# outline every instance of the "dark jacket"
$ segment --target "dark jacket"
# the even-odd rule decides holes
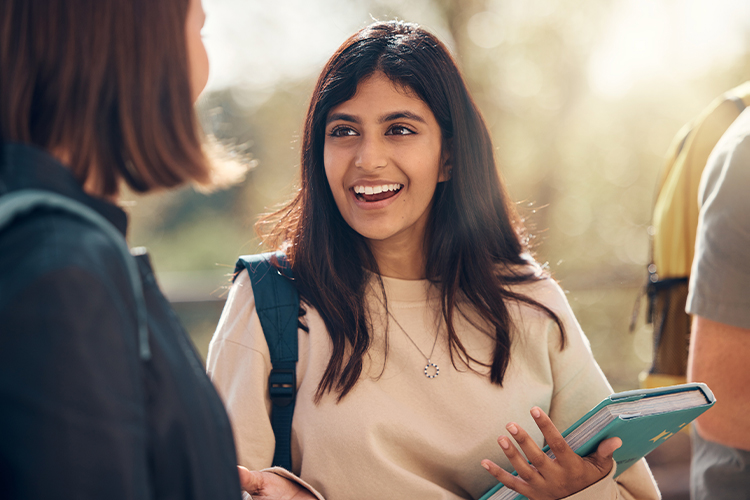
[[[147,255],[137,256],[148,315],[150,360],[140,360],[135,303],[123,260],[109,237],[89,223],[65,213],[41,208],[22,217],[0,230],[0,499],[72,498],[81,499],[237,499],[241,496],[230,424],[221,401],[203,369],[200,358],[157,285]],[[128,217],[118,207],[87,195],[67,169],[40,150],[16,144],[0,145],[0,195],[26,188],[46,190],[78,201],[99,213],[125,235]]]

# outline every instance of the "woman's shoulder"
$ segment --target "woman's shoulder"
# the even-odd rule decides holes
[[[122,355],[137,353],[135,335],[123,345],[122,339],[131,337],[117,334],[135,326],[133,311],[136,307],[129,274],[117,243],[98,228],[64,212],[40,212],[16,220],[0,233],[0,317],[10,330],[32,332],[39,338],[48,339],[65,338],[64,347],[52,340],[41,342],[48,348],[57,349],[60,359],[76,360],[81,352],[94,352],[79,346],[90,345],[99,353],[116,351]]]
[[[511,292],[532,300],[541,304],[556,312],[566,311],[569,306],[564,290],[545,268],[534,261],[529,261],[528,263],[521,265],[504,266],[498,271],[507,284],[507,289]]]
[[[547,270],[537,264],[531,264],[525,267],[528,279],[510,285],[509,290],[515,294],[522,296],[524,300],[518,300],[510,307],[517,325],[528,332],[537,331],[544,334],[552,345],[557,346],[552,352],[560,352],[562,347],[566,346],[565,352],[573,356],[590,356],[590,348],[589,343],[577,320],[568,300],[566,292]],[[559,334],[561,325],[563,327],[564,339]]]
[[[111,237],[98,228],[72,215],[61,212],[44,211],[24,217],[3,228],[0,240],[0,276],[4,276],[3,282],[10,287],[14,285],[24,286],[39,279],[62,273],[67,274],[74,272],[102,282],[108,282],[123,269],[121,250]]]
[[[254,293],[251,280],[247,271],[243,269],[236,275],[228,293],[225,305],[214,335],[211,341],[212,344],[229,342],[228,343],[267,353],[268,349],[257,312]]]

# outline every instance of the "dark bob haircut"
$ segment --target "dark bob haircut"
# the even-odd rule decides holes
[[[338,210],[326,178],[324,163],[325,124],[330,110],[353,97],[360,82],[379,71],[392,81],[427,103],[440,126],[452,173],[449,180],[437,185],[426,236],[426,277],[441,287],[442,311],[447,327],[452,362],[456,365],[456,356],[469,366],[478,365],[488,368],[491,381],[501,385],[509,362],[513,327],[506,302],[521,301],[545,312],[558,323],[564,344],[564,333],[558,317],[544,305],[510,290],[509,285],[543,278],[531,271],[521,223],[506,193],[497,170],[490,134],[448,49],[435,36],[415,24],[394,21],[373,23],[348,39],[329,60],[317,82],[307,113],[301,155],[301,190],[287,206],[258,223],[259,230],[273,226],[265,236],[269,245],[287,250],[302,299],[317,309],[325,323],[333,344],[333,354],[318,389],[317,398],[332,390],[341,398],[355,385],[362,371],[362,360],[371,342],[365,299],[368,272],[379,270],[365,239],[348,226]],[[462,299],[489,322],[488,335],[495,339],[493,360],[489,366],[469,357],[454,329],[453,319]]]
[[[185,27],[190,0],[3,0],[0,4],[0,140],[34,145],[56,155],[62,154],[74,175],[92,194],[103,196],[117,194],[122,179],[135,191],[142,192],[175,186],[188,181],[204,184],[210,183],[209,165],[203,153],[191,95]]]

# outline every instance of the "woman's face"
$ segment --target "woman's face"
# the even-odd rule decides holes
[[[432,112],[425,102],[408,90],[395,84],[382,73],[378,72],[359,83],[356,94],[349,100],[333,108],[327,116],[324,158],[326,176],[339,211],[349,225],[372,244],[397,249],[399,245],[417,245],[421,248],[436,186],[445,179],[447,155],[443,154],[441,130]]]
[[[196,101],[198,97],[205,87],[208,79],[209,69],[209,65],[208,56],[203,42],[201,33],[206,17],[202,7],[201,0],[190,0],[190,3],[186,20],[186,32],[187,50],[191,82],[191,89],[193,101]]]

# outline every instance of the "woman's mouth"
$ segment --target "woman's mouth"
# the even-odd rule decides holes
[[[402,189],[403,185],[401,184],[382,184],[384,185],[370,186],[357,185],[351,188],[358,200],[368,202],[374,202],[379,201],[393,197]]]

